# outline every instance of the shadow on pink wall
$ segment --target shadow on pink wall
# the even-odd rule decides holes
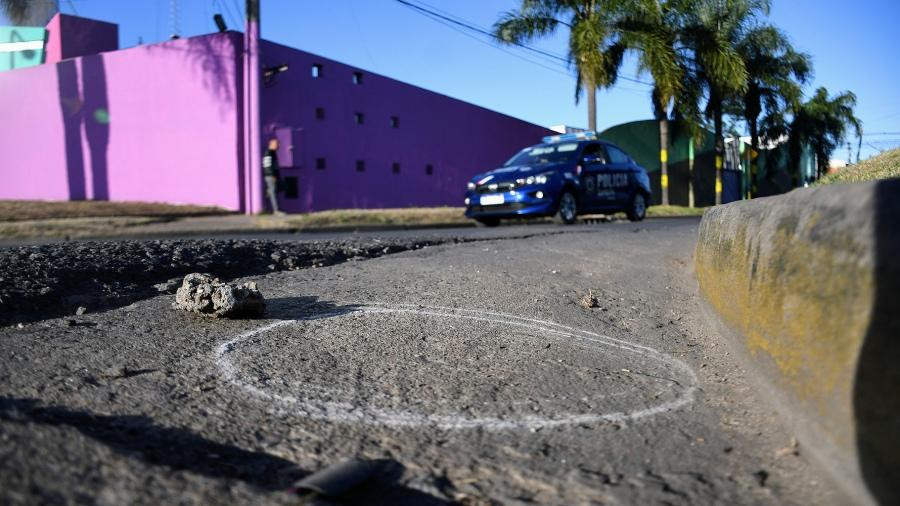
[[[59,102],[63,119],[65,151],[69,196],[70,200],[109,200],[108,164],[107,155],[110,132],[110,117],[106,84],[105,67],[101,54],[82,58],[81,74],[79,79],[79,70],[75,60],[67,60],[57,64]],[[86,166],[84,152],[85,144],[90,164]],[[79,80],[82,86],[79,94]]]

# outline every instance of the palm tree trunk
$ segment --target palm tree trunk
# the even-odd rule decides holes
[[[592,83],[586,83],[584,88],[586,93],[588,94],[588,130],[597,131],[597,87]]]
[[[715,204],[719,206],[722,202],[722,193],[723,189],[722,180],[722,172],[724,164],[724,155],[723,122],[722,101],[717,95],[710,99],[713,100],[715,147]]]
[[[667,168],[669,137],[669,123],[667,118],[663,117],[659,121],[660,151],[660,175],[661,197],[661,205],[669,205],[669,193],[668,189],[669,185]]]
[[[748,122],[751,139],[751,148],[753,152],[750,157],[750,165],[749,167],[751,179],[751,188],[750,197],[752,198],[756,196],[758,192],[759,155],[760,155],[759,145],[758,122],[757,118],[750,118]]]

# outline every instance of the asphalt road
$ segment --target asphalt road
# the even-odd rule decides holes
[[[380,504],[525,504],[842,504],[842,497],[810,463],[768,405],[753,390],[723,341],[701,317],[691,261],[698,219],[671,219],[560,228],[541,225],[465,231],[481,235],[476,242],[440,245],[365,260],[253,277],[270,302],[265,320],[214,320],[169,309],[174,296],[164,294],[112,310],[0,329],[0,504],[64,503],[296,503],[286,489],[299,477],[349,457],[378,458],[394,463],[348,501]],[[588,309],[577,302],[591,290],[600,306]],[[413,231],[422,237],[447,231]]]

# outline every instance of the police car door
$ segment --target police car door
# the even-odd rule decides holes
[[[603,172],[606,161],[606,155],[600,143],[591,143],[586,146],[583,151],[579,160],[580,171],[579,175],[581,186],[580,206],[582,210],[595,210],[603,206],[603,202],[598,198],[598,176]]]
[[[607,160],[606,169],[602,175],[598,180],[598,186],[605,196],[603,200],[611,205],[621,206],[629,201],[630,195],[629,175],[631,171],[630,161],[628,156],[622,151],[616,147],[611,145],[606,145]]]

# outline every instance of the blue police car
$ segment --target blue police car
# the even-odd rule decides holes
[[[504,218],[517,218],[551,216],[559,223],[573,224],[579,214],[625,212],[630,220],[637,221],[644,219],[651,196],[649,178],[645,170],[620,148],[599,139],[596,133],[591,131],[544,137],[543,143],[523,149],[499,168],[473,177],[468,184],[465,200],[467,216],[486,226],[495,226]]]

